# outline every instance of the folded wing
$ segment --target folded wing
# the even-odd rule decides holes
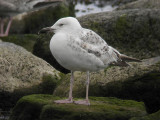
[[[88,29],[83,29],[83,30],[80,37],[81,41],[81,45],[80,43],[81,48],[88,52],[88,54],[92,54],[94,55],[103,62],[104,66],[112,65],[123,66],[127,66],[129,65],[125,62],[140,62],[140,60],[126,56],[126,55],[121,54],[115,49],[107,44],[99,35],[92,31]]]

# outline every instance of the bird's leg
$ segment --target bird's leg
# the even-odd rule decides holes
[[[64,100],[58,100],[54,101],[55,103],[62,104],[69,103],[73,103],[72,91],[73,87],[74,77],[74,72],[72,70],[71,73],[70,85],[69,98]]]
[[[74,79],[74,72],[71,71],[71,74],[70,85],[69,98],[67,99],[73,102],[72,97],[73,99],[72,94],[72,92]]]
[[[75,101],[74,103],[77,104],[90,105],[89,99],[88,98],[89,86],[90,78],[90,74],[88,70],[87,72],[87,76],[86,89],[86,99],[84,100]]]
[[[10,28],[12,21],[12,17],[10,17],[9,20],[6,30],[4,35],[7,36],[8,36]]]
[[[1,25],[0,28],[1,26],[0,31],[1,31],[0,34],[1,37],[8,36],[8,35],[12,21],[12,17],[8,19],[10,20],[9,21],[7,27],[4,34],[4,21],[2,17],[1,20]]]

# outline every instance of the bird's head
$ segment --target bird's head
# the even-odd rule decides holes
[[[55,32],[53,33],[62,32],[76,33],[76,30],[77,32],[80,28],[81,30],[81,26],[77,19],[73,17],[64,17],[66,18],[62,18],[57,21],[53,26],[44,28],[38,32],[40,33]]]

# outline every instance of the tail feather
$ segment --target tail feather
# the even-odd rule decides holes
[[[117,57],[117,61],[116,62],[112,62],[109,64],[119,66],[125,66],[123,67],[127,66],[131,66],[126,62],[143,62],[141,60],[127,56],[123,54],[120,54],[116,49],[112,48],[112,49],[114,52],[115,54],[116,52]]]
[[[141,60],[134,58],[121,54],[120,57],[122,60],[122,61],[131,62],[143,62]]]

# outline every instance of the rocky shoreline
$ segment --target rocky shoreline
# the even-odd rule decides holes
[[[131,63],[130,67],[123,68],[117,67],[110,67],[98,73],[92,73],[90,91],[90,96],[100,96],[96,98],[92,97],[93,103],[95,103],[96,109],[107,111],[107,113],[103,112],[103,114],[91,111],[91,116],[86,115],[89,111],[86,114],[83,110],[76,113],[71,112],[69,118],[74,120],[78,117],[80,120],[85,118],[89,119],[92,115],[94,119],[101,115],[105,118],[106,114],[111,117],[106,119],[111,120],[119,119],[128,120],[159,120],[160,98],[159,94],[160,90],[159,86],[160,86],[159,80],[160,76],[160,34],[160,17],[159,0],[149,0],[148,7],[145,0],[141,0],[121,6],[118,10],[111,12],[106,12],[87,15],[78,18],[83,27],[88,28],[93,30],[103,37],[109,45],[113,46],[122,53],[137,58],[142,59],[142,63]],[[5,112],[17,103],[16,107],[12,111],[12,116],[9,120],[13,120],[24,116],[19,120],[26,120],[25,115],[27,115],[26,111],[33,112],[36,110],[41,110],[41,116],[39,113],[34,115],[30,112],[28,115],[30,119],[35,119],[35,116],[42,120],[58,118],[59,119],[67,119],[61,116],[63,113],[67,115],[67,111],[72,105],[64,109],[61,109],[65,106],[58,106],[53,104],[53,99],[60,99],[55,96],[63,97],[67,97],[69,82],[69,74],[64,74],[60,72],[68,73],[68,71],[63,71],[63,68],[58,69],[62,72],[57,71],[54,67],[56,63],[50,60],[51,56],[48,46],[50,38],[44,35],[40,36],[29,34],[31,35],[21,35],[21,37],[17,35],[1,38],[3,42],[0,42],[0,87],[0,108],[4,108],[0,112],[0,120],[4,120],[8,119],[8,115],[11,112]],[[76,76],[74,86],[74,95],[76,99],[80,97],[83,98],[85,90],[85,83],[84,79],[86,78],[85,74],[77,71],[75,75]],[[128,105],[128,102],[122,103],[117,102],[126,99],[132,99],[136,104],[136,101],[143,101],[146,108],[142,113],[146,113],[139,116],[130,113],[137,111],[129,107],[118,107]],[[103,95],[104,99],[100,104],[105,103],[105,104],[113,107],[109,112],[108,109],[98,106],[97,105]],[[47,110],[52,113],[60,112],[58,117],[56,116],[50,116]],[[117,106],[114,108],[112,102],[109,97],[116,97],[114,105]],[[23,96],[32,94],[42,94],[40,95],[34,95],[23,97]],[[30,43],[24,44],[19,42],[26,41]],[[91,110],[82,106],[81,107],[82,109]],[[127,112],[128,108],[134,111]],[[7,42],[15,42],[15,44],[9,43]],[[74,111],[75,107],[70,110]],[[45,104],[45,100],[49,102]],[[22,115],[18,113],[22,111]],[[12,117],[16,114],[16,118]],[[36,54],[40,51],[41,54]],[[31,106],[30,109],[26,106]],[[26,51],[30,49],[30,52]],[[52,94],[47,96],[46,94]],[[35,106],[35,110],[32,106]],[[82,117],[78,116],[82,114]],[[54,94],[54,97],[51,95]]]

